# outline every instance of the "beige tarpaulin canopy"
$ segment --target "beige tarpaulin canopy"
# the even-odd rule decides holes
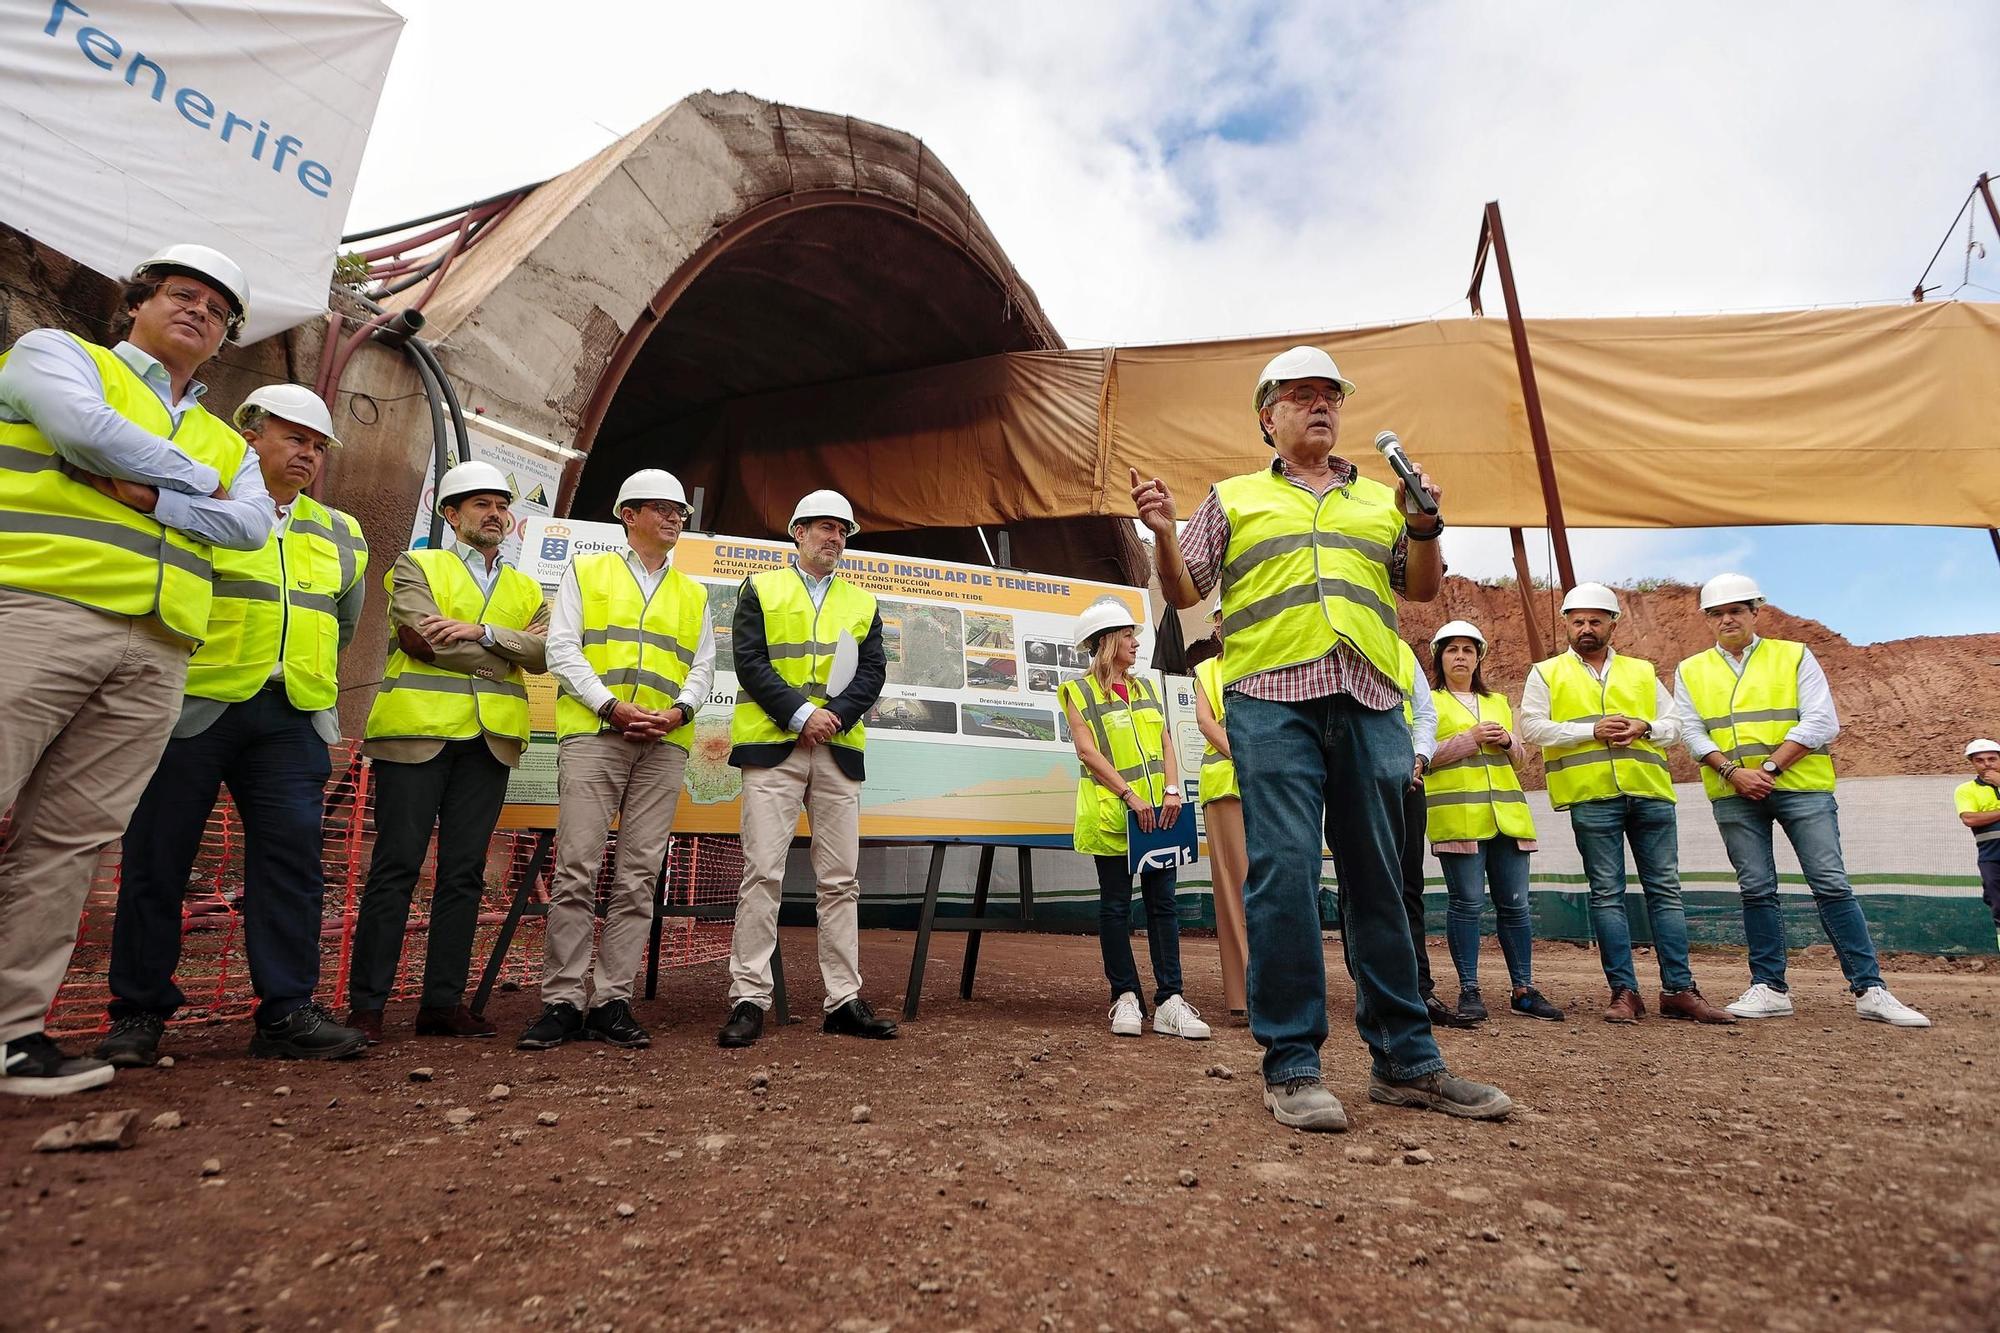
[[[1267,460],[1250,405],[1257,371],[1277,350],[1306,341],[1327,348],[1358,387],[1344,414],[1341,450],[1378,478],[1388,474],[1370,446],[1376,431],[1390,427],[1443,485],[1454,524],[1542,527],[1545,511],[1505,320],[1487,317],[1212,343],[1008,354],[920,371],[738,400],[724,407],[707,464],[689,469],[734,520],[780,531],[800,489],[830,484],[854,496],[865,529],[959,526],[1130,512],[1127,465],[1167,480],[1186,515],[1212,482]],[[2000,522],[2000,305],[1955,303],[1697,317],[1527,320],[1566,520],[1579,527],[1673,527],[1817,523],[1991,526]]]

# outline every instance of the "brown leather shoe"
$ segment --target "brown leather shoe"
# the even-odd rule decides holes
[[[1723,1009],[1712,1005],[1702,996],[1697,987],[1691,986],[1683,992],[1661,992],[1658,997],[1658,1010],[1664,1019],[1686,1020],[1710,1024],[1732,1025],[1738,1020]]]
[[[382,1039],[383,1019],[384,1011],[380,1009],[369,1009],[351,1008],[345,1022],[345,1026],[362,1032],[365,1036],[368,1045],[379,1044]]]
[[[1623,1024],[1636,1023],[1646,1012],[1640,995],[1634,990],[1620,988],[1614,991],[1611,1003],[1605,1010],[1603,1015],[1605,1022]]]
[[[423,1037],[488,1038],[496,1035],[496,1029],[482,1017],[473,1013],[464,1004],[449,1008],[420,1007],[416,1017],[415,1026],[416,1036]]]

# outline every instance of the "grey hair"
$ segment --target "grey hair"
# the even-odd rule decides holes
[[[241,432],[260,431],[272,417],[267,409],[254,404],[241,407],[235,417],[235,423]]]

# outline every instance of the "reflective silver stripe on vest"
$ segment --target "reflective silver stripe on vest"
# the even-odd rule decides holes
[[[1101,705],[1093,702],[1086,693],[1081,711],[1084,718],[1101,737],[1103,733],[1099,724],[1103,718],[1117,711],[1150,711],[1164,715],[1160,705],[1148,694],[1142,694],[1129,705],[1119,702],[1108,702]]]
[[[214,597],[270,602],[278,602],[281,598],[280,590],[276,584],[256,580],[234,579],[217,579],[212,583]]]
[[[433,692],[463,694],[470,693],[507,695],[527,699],[527,691],[523,685],[507,681],[493,681],[467,676],[441,676],[410,674],[399,674],[384,681],[381,689],[386,690],[415,690]]]
[[[830,655],[837,649],[837,643],[810,641],[803,643],[767,645],[767,656],[773,660],[785,658]]]
[[[1140,765],[1117,769],[1118,774],[1129,782],[1135,782],[1149,778],[1153,770],[1148,762]],[[1079,764],[1080,775],[1098,783],[1099,787],[1104,785],[1086,766]],[[1109,758],[1108,754],[1104,757]]]
[[[1294,608],[1316,604],[1328,596],[1337,596],[1370,610],[1392,633],[1398,632],[1398,613],[1392,605],[1385,604],[1373,590],[1347,580],[1327,579],[1308,584],[1299,584],[1258,600],[1226,617],[1223,623],[1224,635],[1236,633]]]
[[[1429,807],[1466,804],[1467,805],[1493,803],[1516,803],[1525,804],[1527,799],[1524,793],[1503,789],[1495,789],[1490,792],[1482,791],[1447,793],[1426,793],[1426,802]]]
[[[0,466],[15,472],[28,473],[59,469],[62,461],[58,455],[12,446],[0,446]]]
[[[1593,764],[1627,761],[1649,764],[1664,770],[1669,768],[1667,761],[1661,756],[1648,751],[1622,747],[1598,747],[1545,762],[1545,772],[1553,772]]]
[[[635,627],[613,625],[602,629],[583,629],[580,634],[580,643],[585,646],[598,645],[614,641],[637,643],[667,652],[692,666],[695,653],[672,636]]]
[[[1392,557],[1391,546],[1339,532],[1317,530],[1313,533],[1282,534],[1255,543],[1223,567],[1220,577],[1225,587],[1245,577],[1259,564],[1315,545],[1322,548],[1355,551],[1386,565]]]
[[[1774,755],[1784,742],[1773,744],[1756,743],[1731,746],[1722,751],[1740,762],[1747,760],[1759,760]],[[1806,751],[1806,755],[1823,755],[1827,753],[1825,747],[1815,747]]]
[[[658,673],[640,668],[620,668],[603,673],[600,678],[605,686],[612,687],[631,685],[643,685],[670,696],[678,695],[680,687],[666,677]]]
[[[1976,843],[1982,843],[2000,841],[2000,826],[1993,826],[1981,831],[1975,832],[1974,837]]]
[[[330,595],[300,591],[292,591],[289,596],[289,604],[296,608],[313,611],[337,618],[337,606],[336,599]]]
[[[1779,721],[1799,721],[1800,715],[1798,708],[1782,708],[1776,709],[1753,710],[1715,718],[1703,717],[1701,720],[1705,729],[1713,730],[1718,728],[1733,727],[1739,724]]]
[[[350,587],[356,575],[359,553],[366,551],[365,539],[356,534],[351,534],[337,524],[331,529],[311,519],[293,517],[290,530],[323,537],[337,548],[341,572],[341,586],[343,590]]]
[[[1132,703],[1106,701],[1102,706],[1092,701],[1089,691],[1079,682],[1075,693],[1081,700],[1081,710],[1097,742],[1102,757],[1109,763],[1113,761],[1113,751],[1103,718],[1119,708],[1128,711],[1147,708],[1164,713],[1157,701],[1153,699],[1145,682],[1135,679],[1131,684],[1131,692],[1138,698]],[[1139,766],[1118,769],[1119,776],[1129,782],[1146,781],[1150,791],[1150,779],[1156,773],[1164,777],[1164,759],[1156,760],[1142,754],[1142,762]],[[1106,790],[1111,790],[1084,765],[1079,765],[1082,775]]]
[[[102,520],[15,511],[0,511],[0,533],[36,534],[76,538],[113,546],[181,569],[206,581],[212,576],[212,565],[207,559],[171,544],[162,536],[156,537]]]
[[[1428,770],[1431,774],[1439,774],[1462,768],[1483,766],[1488,767],[1511,767],[1511,761],[1505,753],[1488,753],[1481,751],[1472,755]]]

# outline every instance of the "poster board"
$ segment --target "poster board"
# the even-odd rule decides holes
[[[583,457],[579,452],[482,417],[468,418],[469,459],[492,463],[505,475],[515,491],[511,509],[516,526],[502,542],[501,555],[509,563],[521,568],[521,523],[532,517],[551,515],[560,489],[563,469],[569,461]],[[427,473],[418,497],[408,549],[427,548],[436,498],[436,477]],[[447,446],[447,467],[468,460],[467,451],[457,445],[454,436]]]
[[[1076,616],[1099,597],[1114,596],[1130,607],[1141,626],[1140,662],[1149,661],[1152,643],[1151,612],[1146,590],[1079,579],[848,550],[840,572],[878,597],[888,659],[888,684],[867,718],[867,780],[863,787],[860,831],[863,839],[1005,843],[1068,847],[1073,825],[1078,766],[1055,690],[1084,667],[1070,643]],[[790,564],[790,543],[689,533],[681,538],[673,557],[677,569],[707,586],[717,639],[716,679],[699,716],[675,832],[736,834],[740,829],[741,771],[728,766],[729,724],[738,689],[730,648],[737,593],[746,576]],[[532,740],[511,780],[502,828],[554,828],[557,814],[554,676],[529,676]],[[623,529],[616,524],[532,516],[521,524],[522,570],[552,592],[574,555],[624,549]]]

